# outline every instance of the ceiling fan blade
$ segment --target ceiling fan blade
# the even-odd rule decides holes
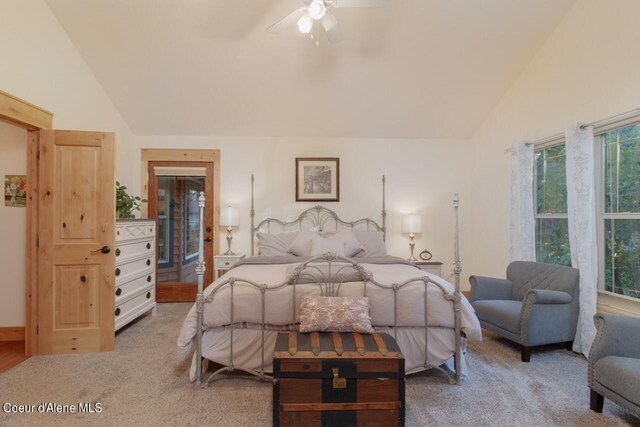
[[[289,27],[293,27],[302,16],[307,12],[308,8],[306,6],[302,6],[297,9],[279,21],[268,28],[267,31],[273,33],[279,33],[288,28]]]
[[[387,0],[332,0],[332,6],[338,8],[352,8],[375,7],[382,7],[386,6]]]
[[[327,37],[330,43],[337,43],[342,41],[343,37],[342,32],[338,24],[337,20],[331,13],[327,11],[321,21],[323,27],[325,31]]]

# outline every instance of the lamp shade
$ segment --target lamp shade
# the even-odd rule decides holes
[[[421,217],[413,214],[410,214],[403,217],[402,226],[402,233],[420,233],[422,230],[422,226]]]
[[[220,225],[223,226],[233,227],[239,225],[239,214],[237,209],[230,206],[222,209],[220,216]]]

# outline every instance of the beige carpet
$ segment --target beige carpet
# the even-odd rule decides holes
[[[240,378],[219,381],[207,390],[195,390],[188,380],[187,366],[176,366],[174,360],[176,338],[189,304],[162,304],[156,317],[146,316],[117,335],[116,352],[99,354],[34,357],[0,376],[0,404],[7,402],[19,404],[99,402],[104,406],[101,414],[6,414],[0,409],[0,426],[218,426],[267,426],[271,424],[271,384]],[[438,373],[423,373],[407,378],[407,426],[549,426],[554,425],[577,426],[603,426],[640,425],[640,420],[607,400],[604,414],[595,414],[588,409],[587,364],[584,359],[557,346],[533,354],[531,364],[520,363],[518,351],[494,336],[486,336],[483,343],[472,343],[468,355],[470,375],[461,386],[449,386]]]

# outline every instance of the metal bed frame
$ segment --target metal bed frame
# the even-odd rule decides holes
[[[216,285],[206,297],[203,292],[205,267],[204,254],[204,215],[205,197],[202,191],[199,197],[200,228],[199,233],[199,252],[196,270],[198,277],[198,289],[196,303],[197,320],[196,341],[196,387],[205,387],[218,376],[224,373],[231,373],[237,370],[256,376],[261,380],[270,380],[272,377],[264,371],[265,363],[265,297],[267,292],[287,288],[292,289],[292,315],[289,330],[296,331],[296,287],[300,285],[299,280],[304,277],[313,279],[312,285],[317,285],[322,296],[338,296],[342,286],[346,286],[340,279],[340,274],[346,270],[355,271],[357,276],[362,282],[363,296],[366,296],[368,287],[372,286],[393,291],[394,324],[392,325],[395,337],[397,337],[397,307],[398,293],[404,288],[410,285],[424,285],[424,324],[415,328],[423,328],[425,334],[424,369],[438,369],[448,377],[450,384],[461,384],[461,305],[460,274],[462,270],[459,254],[459,231],[458,218],[459,202],[458,193],[454,194],[453,203],[455,219],[454,267],[455,289],[452,293],[439,284],[424,276],[416,277],[399,283],[383,284],[376,281],[370,272],[355,261],[339,256],[332,252],[307,260],[296,267],[287,279],[279,284],[269,286],[239,277],[230,276]],[[240,286],[248,286],[258,291],[261,299],[261,321],[259,326],[261,334],[261,368],[257,371],[234,366],[233,334],[235,329],[243,326],[234,322],[234,290]],[[203,320],[205,304],[211,303],[220,291],[229,288],[230,315],[229,324],[224,326],[230,330],[229,362],[203,379],[203,363],[202,350]],[[454,331],[455,335],[454,368],[453,374],[439,366],[431,365],[428,360],[428,328],[449,328],[448,327],[428,324],[428,294],[427,290],[430,285],[439,288],[447,301],[451,301],[454,314]],[[251,174],[251,232],[252,256],[254,251],[254,235],[265,225],[270,232],[271,224],[277,224],[284,229],[294,226],[302,227],[303,221],[322,230],[331,221],[336,227],[343,226],[354,228],[360,225],[385,233],[386,212],[385,207],[385,176],[382,177],[383,191],[382,216],[382,226],[367,217],[354,221],[342,221],[334,211],[321,206],[316,206],[303,211],[295,220],[287,222],[272,218],[267,218],[255,226],[255,216],[253,190],[254,178]],[[354,282],[349,286],[361,286],[359,282]]]

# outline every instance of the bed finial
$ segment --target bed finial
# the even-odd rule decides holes
[[[250,210],[251,226],[251,254],[253,257],[254,253],[254,248],[255,228],[255,224],[254,217],[255,219],[254,200],[254,174],[251,174],[251,206]]]
[[[383,239],[386,240],[386,189],[385,191],[386,183],[386,178],[384,174],[382,176],[382,225]]]

